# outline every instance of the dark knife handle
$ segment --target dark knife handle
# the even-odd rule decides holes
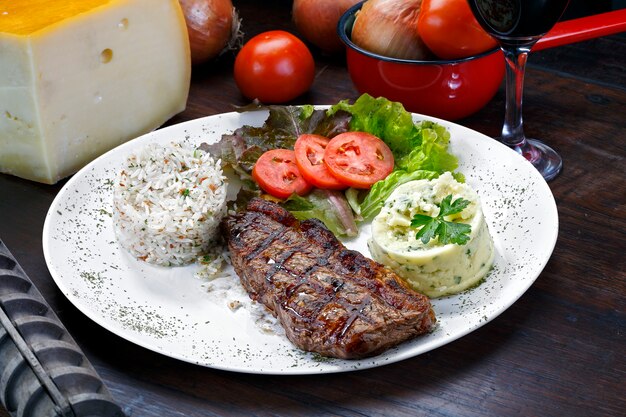
[[[57,416],[70,417],[120,417],[124,415],[95,370],[74,340],[1,240],[0,242],[0,401],[13,417]]]

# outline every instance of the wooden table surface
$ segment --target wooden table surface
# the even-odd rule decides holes
[[[527,135],[540,137],[558,149],[564,160],[564,171],[549,184],[557,203],[560,220],[559,237],[552,257],[535,283],[514,305],[490,323],[456,341],[425,354],[380,368],[339,374],[304,376],[273,376],[232,373],[192,365],[143,349],[101,328],[77,310],[57,289],[44,262],[41,239],[44,218],[51,202],[65,181],[51,187],[0,174],[0,236],[88,357],[118,403],[129,416],[316,415],[367,416],[611,416],[626,415],[626,74],[626,36],[621,34],[532,54],[525,85],[525,127]],[[232,106],[248,103],[237,90],[232,75],[233,56],[225,56],[207,65],[195,67],[187,110],[173,118],[169,124],[232,110]],[[311,90],[294,103],[328,104],[358,95],[350,80],[342,57],[327,58],[315,52],[318,75]],[[237,1],[247,38],[264,30],[280,28],[293,31],[289,1]],[[502,89],[482,111],[457,123],[491,136],[498,135],[503,117],[504,97]]]

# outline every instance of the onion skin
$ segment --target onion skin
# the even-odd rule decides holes
[[[357,45],[366,50],[383,56],[401,59],[414,60],[427,60],[432,59],[433,55],[420,37],[417,24],[421,7],[422,0],[367,0],[356,15],[351,36],[351,40]]]
[[[200,64],[218,56],[221,52],[225,50],[234,36],[236,36],[239,23],[231,0],[178,0],[181,6],[185,17],[189,37],[191,53],[191,58],[192,64]],[[234,29],[234,25],[237,25],[237,29]]]
[[[329,54],[333,54],[343,51],[344,47],[337,34],[337,25],[340,18],[349,8],[362,0],[294,0],[292,10],[292,18],[296,27],[303,38],[323,51]]]

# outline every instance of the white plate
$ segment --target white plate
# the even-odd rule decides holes
[[[115,148],[91,163],[70,179],[56,197],[47,215],[43,232],[44,255],[51,274],[61,291],[80,311],[108,330],[136,344],[168,356],[207,367],[241,372],[271,374],[307,374],[340,372],[373,367],[395,362],[424,353],[461,337],[491,321],[517,300],[538,277],[552,253],[558,233],[558,217],[555,201],[547,184],[530,163],[514,152],[491,138],[453,123],[418,115],[414,119],[432,119],[444,125],[451,131],[451,150],[459,159],[461,172],[481,196],[485,214],[497,251],[494,269],[481,286],[462,294],[432,301],[439,325],[433,333],[412,340],[373,358],[351,361],[322,358],[296,349],[262,313],[262,306],[251,303],[231,269],[228,277],[209,282],[196,277],[197,266],[166,268],[153,266],[135,259],[116,243],[112,222],[112,181],[128,154],[149,142],[188,141],[195,144],[213,141],[243,125],[262,125],[268,113],[260,112],[230,113],[207,117],[158,130]],[[366,244],[370,227],[364,227],[358,239],[346,242],[347,246],[369,255]],[[241,303],[241,308],[233,309],[232,302]]]

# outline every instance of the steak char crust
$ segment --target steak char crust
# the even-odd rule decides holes
[[[277,317],[290,341],[303,350],[315,352],[325,356],[350,359],[372,356],[411,338],[432,330],[435,324],[435,317],[428,298],[410,288],[391,270],[355,251],[349,250],[318,220],[311,219],[300,222],[278,204],[257,198],[248,203],[247,210],[227,217],[221,222],[235,271],[252,299],[262,303]]]

